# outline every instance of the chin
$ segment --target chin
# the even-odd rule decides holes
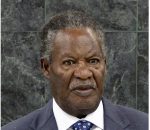
[[[83,118],[87,116],[89,114],[95,111],[97,108],[99,104],[100,103],[96,104],[90,104],[83,106],[84,105],[76,107],[73,109],[72,110],[72,114],[70,114],[78,118]]]
[[[82,118],[91,113],[95,111],[97,108],[100,102],[100,98],[93,98],[95,99],[91,98],[88,98],[84,99],[79,99],[73,102],[72,101],[68,102],[68,107],[65,111],[70,114],[79,118]]]
[[[86,113],[88,114],[94,112],[97,108],[100,102],[100,100],[98,99],[96,100],[91,100],[81,101],[80,103],[76,104],[77,108],[81,111],[81,110],[86,111],[88,111]]]

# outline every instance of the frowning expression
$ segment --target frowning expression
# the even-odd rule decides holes
[[[87,28],[71,28],[73,29],[68,29],[60,30],[57,34],[54,41],[54,49],[52,55],[52,62],[49,66],[48,71],[48,76],[51,83],[52,90],[52,94],[58,104],[63,110],[72,115],[79,117],[81,117],[90,113],[94,111],[97,107],[102,96],[103,92],[103,84],[105,76],[105,67],[106,67],[103,53],[100,45],[101,45],[97,39],[95,34],[91,29]]]

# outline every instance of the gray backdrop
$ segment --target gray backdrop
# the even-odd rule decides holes
[[[105,30],[108,62],[108,73],[105,88],[105,97],[109,98],[114,103],[132,107],[141,111],[148,112],[148,0],[1,0],[2,8],[2,46],[2,89],[2,125],[3,125],[32,111],[44,105],[48,100],[50,96],[49,91],[50,91],[48,81],[43,76],[40,70],[39,53],[40,45],[39,32],[43,24],[47,22],[49,18],[57,13],[70,9],[80,10],[84,10],[102,24]]]

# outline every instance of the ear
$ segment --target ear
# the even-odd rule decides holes
[[[45,58],[41,58],[40,62],[41,60],[41,69],[45,77],[49,79],[50,68],[50,64],[48,60]]]

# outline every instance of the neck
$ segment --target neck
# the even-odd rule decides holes
[[[88,115],[78,115],[77,118],[82,119],[80,118],[84,118]]]

